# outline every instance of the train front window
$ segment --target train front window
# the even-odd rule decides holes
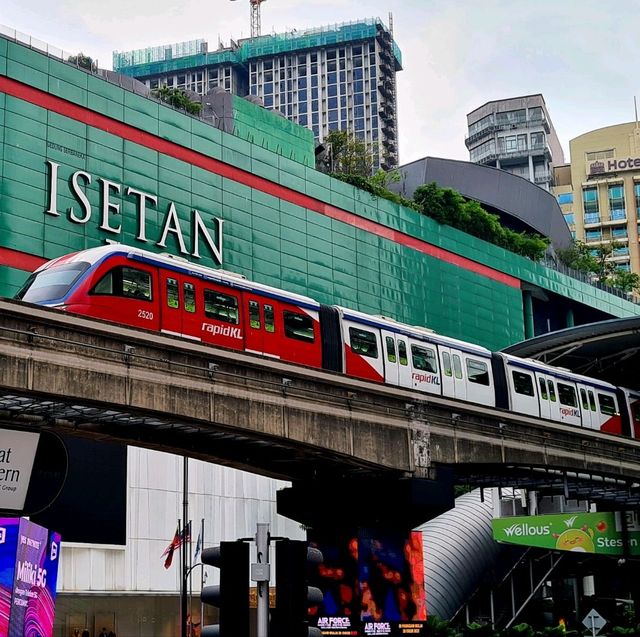
[[[205,288],[204,295],[204,304],[205,314],[208,318],[212,318],[219,321],[234,324],[238,324],[238,301],[236,297],[211,290]]]
[[[367,357],[376,358],[378,357],[378,349],[376,335],[372,332],[351,327],[350,326],[349,332],[351,348],[354,353]]]
[[[98,295],[109,295],[148,301],[152,301],[151,274],[143,270],[122,266],[114,268],[104,275],[91,291],[91,294]]]
[[[16,295],[16,299],[32,303],[41,303],[45,301],[50,301],[62,298],[68,293],[72,286],[84,272],[88,269],[90,264],[85,262],[77,262],[53,267],[31,275]]]

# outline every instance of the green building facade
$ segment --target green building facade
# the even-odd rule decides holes
[[[226,133],[205,122],[123,88],[96,75],[21,44],[0,37],[0,295],[13,296],[33,268],[46,259],[112,241],[156,251],[178,254],[203,264],[238,272],[253,280],[314,297],[320,302],[342,305],[411,324],[427,326],[440,333],[498,349],[548,327],[637,314],[639,306],[436,222],[410,209],[372,196],[315,170],[312,165],[313,147],[310,133],[243,100],[234,101],[235,134]]]

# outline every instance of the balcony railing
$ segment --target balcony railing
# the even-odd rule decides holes
[[[479,139],[485,136],[498,131],[521,128],[529,128],[538,126],[542,126],[547,133],[550,133],[550,127],[548,122],[545,117],[540,118],[521,118],[505,122],[496,123],[495,121],[491,121],[481,128],[470,134],[466,137],[465,142],[467,147]]]

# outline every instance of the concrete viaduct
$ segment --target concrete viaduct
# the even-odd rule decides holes
[[[338,488],[346,501],[361,501],[360,512],[345,503],[344,510],[358,515],[383,501],[405,512],[408,524],[415,521],[405,508],[420,509],[416,519],[422,522],[426,511],[436,514],[453,504],[453,490],[441,485],[523,486],[577,498],[604,501],[617,508],[634,508],[640,501],[640,441],[555,424],[469,404],[465,404],[249,355],[70,315],[53,310],[0,299],[0,425],[61,432],[169,451],[292,481],[295,487],[282,495],[282,509],[301,521],[312,520],[314,511],[304,501],[329,506]]]

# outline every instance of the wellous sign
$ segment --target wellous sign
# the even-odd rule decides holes
[[[500,518],[492,520],[493,538],[497,541],[507,543],[555,550],[579,552],[618,556],[625,554],[625,534],[628,538],[628,555],[640,555],[640,527],[632,514],[604,512],[606,513],[579,513]]]

